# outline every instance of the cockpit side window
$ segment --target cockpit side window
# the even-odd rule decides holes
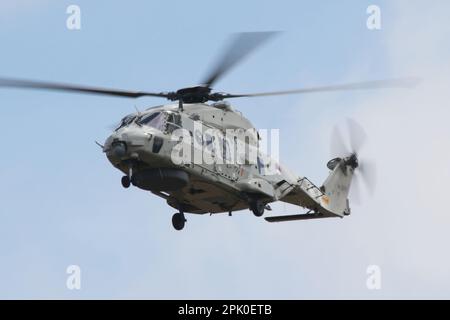
[[[166,124],[167,122],[167,128],[166,128],[168,133],[171,133],[176,130],[181,128],[181,118],[180,114],[171,112],[169,113],[168,114]]]

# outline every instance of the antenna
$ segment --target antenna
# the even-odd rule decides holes
[[[134,105],[134,107],[139,116],[141,115],[141,111],[138,109],[136,105]]]

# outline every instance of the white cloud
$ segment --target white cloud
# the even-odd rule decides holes
[[[361,244],[369,259],[379,261],[386,276],[386,282],[380,294],[384,297],[447,297],[450,284],[450,258],[447,254],[447,247],[450,242],[450,213],[448,209],[448,185],[450,177],[450,105],[450,48],[447,41],[450,37],[450,28],[446,14],[450,8],[448,3],[433,4],[428,6],[414,2],[398,2],[396,7],[395,22],[381,32],[387,32],[387,52],[393,74],[416,75],[423,78],[423,84],[412,90],[376,91],[367,96],[365,101],[356,101],[348,108],[356,110],[353,116],[366,128],[370,140],[365,152],[366,156],[376,160],[378,167],[378,183],[376,196],[361,207],[356,207],[348,227],[349,237]]]
[[[247,212],[235,214],[233,218],[223,216],[189,216],[187,230],[179,234],[170,229],[170,211],[161,200],[148,200],[147,195],[136,190],[118,202],[114,201],[110,209],[92,204],[107,203],[107,199],[123,197],[123,192],[111,195],[86,197],[92,201],[80,208],[90,210],[88,215],[61,209],[79,220],[58,224],[56,235],[38,243],[36,250],[49,261],[17,285],[15,280],[26,272],[29,244],[25,242],[7,258],[14,262],[3,268],[5,277],[11,278],[7,288],[17,288],[14,296],[22,296],[33,288],[45,291],[40,296],[58,295],[65,294],[65,267],[76,257],[87,265],[86,294],[91,297],[216,298],[333,298],[448,297],[450,261],[446,247],[450,240],[450,214],[447,208],[447,185],[450,177],[449,118],[449,46],[447,42],[450,27],[446,15],[450,6],[447,2],[426,2],[396,1],[396,7],[382,7],[382,10],[396,10],[388,15],[396,20],[385,21],[381,32],[386,33],[386,48],[392,75],[418,75],[424,78],[423,84],[415,90],[375,91],[348,103],[348,99],[340,100],[338,95],[306,97],[302,100],[302,114],[307,107],[316,112],[313,118],[297,120],[295,116],[287,125],[298,126],[302,134],[301,147],[289,150],[287,162],[319,184],[325,175],[330,127],[349,115],[365,126],[370,139],[363,156],[376,160],[378,167],[378,183],[376,196],[365,199],[363,206],[353,206],[353,215],[343,220],[310,221],[273,225],[257,219]],[[380,265],[382,273],[382,290],[373,293],[366,288],[366,267],[373,264]],[[1,12],[23,12],[15,9],[18,2],[0,3]],[[337,119],[319,106],[338,107],[342,112]],[[65,234],[64,247],[49,244],[61,233]],[[70,252],[69,247],[77,252],[64,255],[63,263],[56,261],[56,253]],[[283,204],[275,204],[274,213],[283,213]],[[54,290],[49,285],[53,274],[58,277]],[[298,212],[298,208],[287,206],[285,213]],[[35,1],[20,1],[21,5],[33,5]],[[353,79],[354,70],[343,81]],[[81,254],[89,245],[88,255]],[[36,275],[41,277],[32,285]],[[44,225],[49,221],[41,218]]]
[[[267,289],[256,292],[262,298],[315,298],[447,298],[450,285],[450,258],[447,254],[447,245],[450,241],[450,213],[447,202],[450,176],[450,71],[450,47],[446,39],[450,39],[450,28],[446,14],[450,8],[448,3],[442,2],[438,5],[428,5],[423,2],[398,2],[382,10],[390,10],[391,20],[383,26],[386,50],[391,76],[419,76],[424,80],[417,88],[409,90],[376,90],[363,95],[354,94],[355,100],[341,99],[339,95],[327,95],[302,98],[299,117],[309,114],[308,109],[317,110],[317,115],[297,131],[312,138],[302,145],[302,150],[294,150],[280,156],[291,163],[297,163],[299,168],[316,183],[320,183],[326,172],[323,162],[322,171],[316,171],[320,159],[328,157],[328,144],[332,126],[350,116],[362,124],[370,138],[361,156],[376,161],[378,170],[376,194],[371,198],[364,198],[362,206],[352,205],[353,215],[343,220],[317,221],[267,226],[261,238],[274,240],[268,243],[261,240],[269,249],[272,260],[277,262],[274,272],[263,279],[266,285],[272,288],[272,296]],[[382,290],[374,292],[366,288],[366,267],[372,264],[380,265],[382,272]],[[352,70],[341,82],[354,79],[359,70]],[[328,116],[323,106],[333,106],[333,116]],[[342,111],[336,119],[337,109]],[[324,172],[321,178],[317,172]],[[282,210],[280,205],[275,212]]]
[[[418,297],[431,298],[447,297],[450,284],[450,259],[446,254],[450,236],[450,214],[447,209],[447,186],[450,175],[449,120],[450,112],[447,108],[450,97],[448,72],[450,64],[447,44],[443,40],[449,37],[445,7],[450,5],[434,6],[400,1],[397,6],[388,10],[395,10],[395,20],[381,31],[388,33],[386,47],[392,74],[421,76],[425,81],[415,90],[396,90],[374,91],[354,101],[336,99],[337,95],[310,98],[311,104],[302,99],[302,113],[308,108],[317,108],[324,103],[332,105],[346,104],[342,119],[330,118],[324,110],[299,131],[312,139],[302,147],[312,147],[307,157],[296,150],[290,150],[287,161],[294,164],[317,183],[326,174],[325,161],[317,172],[309,169],[318,166],[317,159],[325,158],[332,125],[350,115],[364,126],[370,139],[364,151],[364,157],[376,160],[378,168],[377,192],[373,198],[366,198],[362,206],[353,206],[353,215],[343,220],[309,221],[275,225],[256,222],[253,217],[235,218],[230,222],[227,217],[191,218],[194,222],[189,231],[194,237],[183,236],[187,240],[166,259],[165,274],[174,274],[176,281],[158,277],[160,269],[152,270],[148,281],[129,289],[132,295],[154,295],[149,288],[150,283],[167,288],[156,296],[190,298],[398,298]],[[380,265],[382,273],[382,289],[376,292],[366,289],[366,267],[373,264]],[[276,204],[273,209],[276,214],[283,213],[284,205]],[[287,206],[285,213],[298,212],[298,208]],[[208,227],[215,231],[200,232]],[[321,178],[316,172],[325,173]]]

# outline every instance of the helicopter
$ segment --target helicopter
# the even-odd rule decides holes
[[[270,204],[277,201],[289,203],[306,209],[306,213],[301,214],[266,217],[267,222],[276,222],[329,218],[341,218],[350,215],[349,193],[354,175],[359,170],[369,188],[373,188],[369,166],[359,162],[358,153],[365,139],[365,133],[361,126],[352,120],[348,121],[350,136],[350,150],[346,147],[339,130],[334,129],[332,145],[336,150],[334,158],[327,163],[329,175],[319,187],[305,177],[294,174],[276,160],[260,152],[260,134],[246,117],[229,103],[228,99],[337,91],[388,88],[410,88],[418,82],[416,78],[400,78],[280,91],[240,94],[213,91],[213,85],[244,58],[275,36],[278,32],[247,32],[235,34],[215,66],[199,85],[166,92],[133,91],[13,78],[0,78],[0,87],[9,88],[50,90],[76,93],[105,95],[130,98],[149,97],[164,98],[172,102],[126,115],[103,144],[97,142],[111,164],[123,173],[121,183],[124,188],[134,186],[163,198],[177,211],[172,217],[172,225],[177,230],[182,230],[187,220],[184,214],[206,214],[227,213],[231,216],[233,212],[248,209],[260,218],[266,210],[271,210]],[[199,153],[201,161],[194,161]],[[203,159],[206,154],[210,161]]]

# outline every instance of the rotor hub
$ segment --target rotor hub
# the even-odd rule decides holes
[[[356,153],[354,153],[349,157],[347,158],[345,163],[349,166],[354,169],[358,168],[359,164],[358,159]]]
[[[175,92],[168,93],[168,99],[174,101],[179,100],[185,103],[203,103],[211,100],[211,94],[212,88],[205,86],[196,86],[190,87],[180,89]]]

